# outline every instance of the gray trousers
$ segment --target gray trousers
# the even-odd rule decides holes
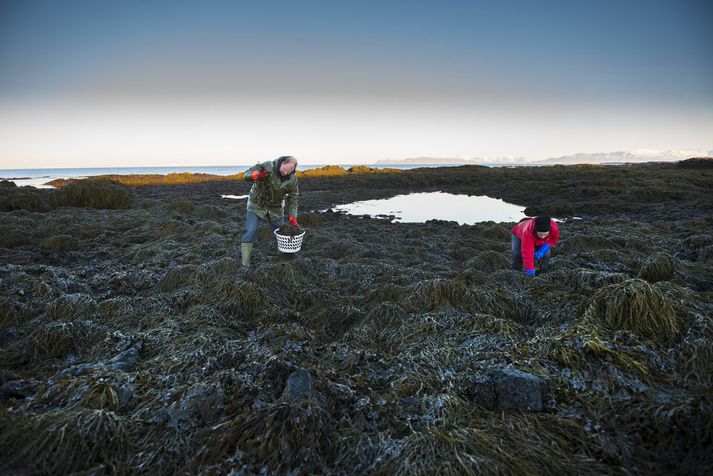
[[[511,237],[512,269],[519,271],[521,271],[523,265],[521,251],[521,241],[514,233]],[[540,264],[540,272],[547,272],[549,268],[549,262],[551,254],[549,249],[546,254],[539,260]],[[541,246],[535,246],[535,251],[537,251]]]
[[[245,231],[241,238],[241,243],[251,243],[253,242],[263,220],[254,213],[247,210],[245,224]],[[273,230],[279,228],[284,222],[284,216],[283,216],[276,220],[270,220],[269,213],[263,221],[267,221]]]

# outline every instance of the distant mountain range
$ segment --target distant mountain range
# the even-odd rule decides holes
[[[704,157],[713,155],[713,150],[663,150],[637,149],[635,150],[611,152],[609,153],[580,153],[572,155],[548,159],[541,162],[548,164],[566,164],[589,163],[631,163],[658,162],[679,161],[694,157]]]
[[[375,162],[380,165],[437,165],[441,164],[446,165],[460,164],[469,165],[508,164],[526,164],[530,163],[523,158],[507,157],[477,157],[473,158],[453,157],[413,157],[415,158],[397,159],[386,159]]]
[[[451,164],[491,165],[495,164],[532,165],[575,164],[588,163],[592,164],[613,163],[634,163],[679,161],[694,157],[708,157],[713,156],[713,150],[668,150],[634,149],[636,150],[595,153],[580,153],[537,161],[529,161],[519,157],[479,157],[471,158],[453,157],[449,158],[439,157],[420,157],[401,159],[389,159],[378,161],[377,164],[386,165],[416,165],[421,164],[426,165]]]

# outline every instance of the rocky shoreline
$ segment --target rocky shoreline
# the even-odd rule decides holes
[[[132,186],[96,181],[77,182],[57,190],[33,190],[0,183],[0,472],[15,474],[263,474],[267,473],[388,474],[651,474],[707,474],[713,470],[713,168],[704,160],[695,163],[497,168],[471,166],[417,169],[393,173],[315,174],[301,178],[300,223],[307,231],[302,250],[294,258],[278,252],[270,229],[262,228],[249,271],[240,267],[238,242],[245,218],[245,202],[222,199],[221,194],[247,194],[248,184],[241,181]],[[527,206],[527,214],[547,213],[562,218],[561,241],[553,252],[552,272],[532,278],[509,270],[510,224],[489,222],[466,225],[434,220],[419,225],[325,212],[333,205],[418,191],[486,195]]]

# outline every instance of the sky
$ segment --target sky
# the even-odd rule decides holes
[[[305,164],[352,164],[413,157],[516,157],[534,161],[576,153],[638,149],[713,150],[713,2],[677,0],[557,1],[315,1],[121,0],[1,0],[0,5],[0,168],[219,165],[247,164],[292,154]]]

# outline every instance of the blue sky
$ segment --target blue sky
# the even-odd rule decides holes
[[[636,149],[711,149],[713,137],[713,3],[705,1],[626,1],[609,2],[519,1],[484,2],[386,1],[375,2],[103,1],[4,1],[0,5],[0,168],[57,166],[222,165],[253,162],[285,154],[297,155],[306,163],[369,163],[386,158],[515,156],[533,160],[575,153]]]

